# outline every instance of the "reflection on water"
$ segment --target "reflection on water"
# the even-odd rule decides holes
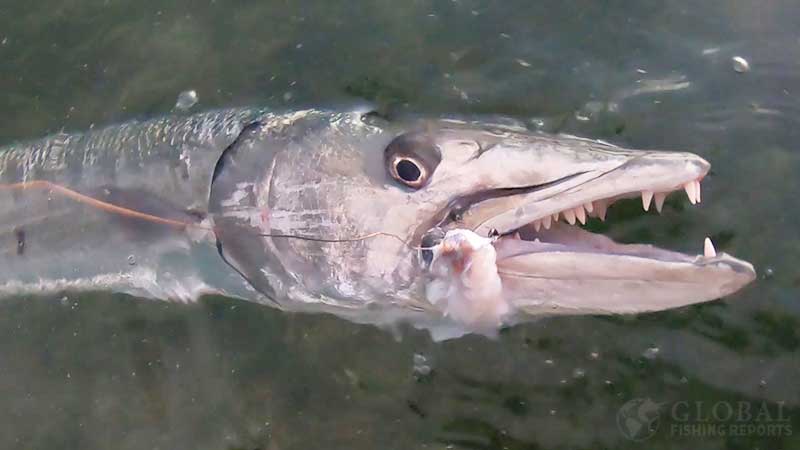
[[[285,2],[83,1],[0,2],[0,143],[172,111],[181,92],[196,91],[195,110],[234,105],[334,105],[364,98],[390,111],[477,113],[512,116],[532,128],[590,136],[637,147],[694,150],[714,163],[699,206],[689,208],[683,199],[669,197],[661,217],[624,202],[612,209],[602,231],[623,242],[646,241],[677,250],[699,253],[706,235],[722,250],[752,261],[761,274],[755,286],[725,301],[645,316],[552,318],[505,330],[497,341],[475,336],[436,344],[423,333],[407,329],[395,334],[325,316],[290,315],[231,299],[207,298],[195,305],[158,303],[107,294],[3,299],[0,314],[0,448],[231,449],[352,448],[434,448],[499,449],[631,447],[670,448],[798,448],[800,430],[798,265],[800,217],[792,207],[800,190],[798,140],[800,73],[799,9],[790,2],[620,2],[438,1],[335,3],[320,1]],[[738,416],[714,418],[708,409],[719,403],[736,408],[742,403],[768,410],[771,424],[792,425],[794,433],[723,429],[724,433],[678,427],[711,415],[711,422],[729,427]],[[736,71],[732,57],[746,58],[750,71]],[[694,415],[683,421],[684,403]]]

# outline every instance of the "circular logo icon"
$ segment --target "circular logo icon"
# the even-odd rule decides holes
[[[637,398],[629,401],[620,408],[617,414],[617,424],[620,431],[626,438],[635,441],[643,441],[653,436],[658,429],[660,422],[660,405],[649,398]]]

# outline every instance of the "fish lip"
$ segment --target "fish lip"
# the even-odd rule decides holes
[[[715,268],[734,271],[737,275],[745,276],[741,285],[745,285],[755,280],[756,276],[755,268],[748,262],[734,257],[726,253],[720,253],[716,257],[705,259],[701,257],[692,258],[688,258],[684,261],[668,260],[632,255],[601,254],[605,256],[617,256],[625,258],[640,258],[644,260],[655,260],[661,263],[679,265],[689,265],[699,268]],[[497,260],[500,266],[505,262],[520,256],[525,256],[535,254],[533,253],[527,253]],[[506,271],[501,266],[498,271],[501,277],[509,275],[512,272]],[[517,272],[513,273],[518,276],[525,276],[536,277],[536,274]],[[702,284],[706,282],[698,279],[695,283]],[[613,278],[616,279],[624,279],[624,276]],[[551,277],[544,278],[555,279]]]
[[[698,267],[704,267],[725,264],[738,273],[755,275],[755,270],[751,264],[721,251],[714,256],[692,255],[663,248],[650,244],[621,244],[602,234],[594,233],[575,226],[559,223],[552,228],[556,232],[563,231],[565,235],[553,237],[546,232],[537,234],[532,230],[525,230],[517,236],[505,235],[498,238],[494,243],[498,262],[516,257],[538,253],[598,254],[613,257],[639,258],[675,264],[691,264]]]

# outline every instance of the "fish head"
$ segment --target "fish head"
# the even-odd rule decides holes
[[[700,181],[709,172],[709,163],[693,153],[625,149],[603,142],[562,135],[548,135],[478,120],[409,119],[404,121],[366,120],[362,113],[329,113],[313,111],[280,126],[265,125],[254,146],[263,154],[263,142],[281,142],[267,165],[252,164],[265,175],[256,177],[253,199],[258,219],[247,218],[261,236],[252,243],[262,261],[252,264],[267,276],[270,287],[311,310],[325,309],[371,323],[407,318],[425,328],[446,322],[462,332],[483,332],[545,314],[612,314],[657,311],[720,298],[738,290],[756,278],[751,264],[715,250],[709,241],[703,254],[688,255],[645,244],[620,244],[580,227],[589,219],[604,219],[607,208],[620,199],[640,197],[645,208],[661,209],[667,194],[686,191],[692,204],[700,201]]]

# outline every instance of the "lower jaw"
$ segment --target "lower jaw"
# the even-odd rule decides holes
[[[591,233],[578,227],[559,223],[546,230],[526,226],[495,241],[494,246],[497,257],[497,270],[503,284],[504,297],[515,309],[531,314],[624,314],[664,310],[716,299],[735,292],[756,278],[752,265],[722,253],[718,255],[708,239],[703,254],[691,255],[663,249],[647,244],[620,244],[603,235]]]
[[[453,265],[449,271],[432,270],[433,277],[426,290],[428,300],[448,316],[474,331],[523,320],[526,316],[544,314],[626,314],[669,309],[718,298],[736,291],[751,281],[755,275],[751,265],[725,255],[687,255],[644,244],[617,244],[607,237],[564,224],[555,224],[550,229],[537,231],[531,226],[523,227],[516,232],[496,239],[488,239],[468,230],[450,230],[441,245],[448,257],[433,261],[434,267],[447,267],[455,261],[470,263]],[[457,236],[470,237],[463,242]]]
[[[703,255],[689,255],[656,247],[649,244],[620,244],[605,236],[584,230],[577,226],[558,223],[549,228],[536,231],[531,224],[521,228],[514,233],[501,237],[495,244],[498,260],[531,253],[556,252],[583,254],[600,254],[639,257],[667,262],[692,262],[702,258],[712,258],[716,256],[715,250],[707,245]]]

